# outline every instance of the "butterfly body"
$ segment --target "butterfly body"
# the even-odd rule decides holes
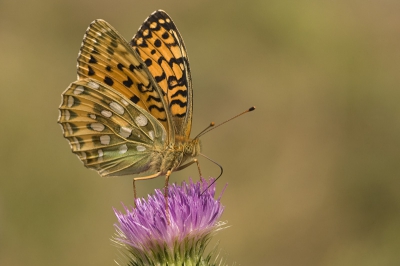
[[[188,140],[180,143],[176,143],[173,147],[167,147],[162,153],[162,160],[160,170],[160,175],[165,175],[169,170],[173,171],[180,170],[179,168],[187,162],[192,162],[197,157],[200,152],[200,139],[194,139],[192,140]]]
[[[198,138],[190,139],[192,121],[193,97],[189,64],[185,47],[180,34],[172,20],[164,11],[158,10],[148,17],[132,40],[128,42],[110,25],[102,20],[94,20],[86,31],[78,57],[78,80],[72,83],[62,95],[59,122],[62,127],[65,138],[69,141],[72,151],[76,154],[86,167],[98,171],[101,176],[138,175],[138,180],[164,175],[182,169],[195,162],[195,158],[200,152],[200,142]]]

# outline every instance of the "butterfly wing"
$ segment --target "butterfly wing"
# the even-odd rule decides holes
[[[176,139],[188,139],[190,135],[192,119],[192,113],[193,105],[192,101],[193,95],[191,81],[191,76],[188,59],[185,46],[182,38],[177,28],[170,17],[162,10],[158,10],[151,14],[145,21],[131,41],[132,46],[141,57],[159,85],[163,91],[165,101],[169,108],[172,118]]]
[[[72,150],[87,167],[98,171],[101,176],[136,174],[148,171],[154,173],[158,171],[162,160],[160,152],[166,145],[166,131],[161,123],[145,110],[139,106],[132,103],[125,95],[94,79],[82,79],[72,83],[62,95],[62,102],[60,106],[60,116],[58,121],[63,128],[64,136],[69,142]]]
[[[137,53],[128,43],[113,27],[103,20],[95,20],[88,28],[84,37],[78,58],[78,79],[84,79],[89,78],[97,80],[111,87],[142,108],[159,120],[166,130],[168,134],[168,142],[173,144],[175,139],[173,130],[171,130],[173,121],[168,106],[163,97],[163,90],[159,88],[157,83],[142,60]]]

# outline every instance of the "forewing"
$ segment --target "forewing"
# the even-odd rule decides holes
[[[109,24],[102,20],[95,20],[88,28],[84,37],[78,58],[78,79],[93,78],[109,86],[129,99],[134,103],[146,110],[162,123],[168,133],[170,141],[174,141],[174,132],[168,129],[172,128],[172,120],[167,103],[164,101],[163,92],[155,81],[152,75],[142,60],[122,36]]]
[[[166,132],[162,124],[144,109],[134,104],[122,94],[104,84],[92,79],[82,79],[72,83],[62,95],[62,102],[60,106],[60,116],[58,121],[63,128],[64,136],[69,142],[72,150],[87,167],[98,171],[101,176],[107,176],[137,174],[147,171],[157,171],[161,162],[160,151],[166,146]]]
[[[190,68],[185,46],[182,38],[177,28],[170,17],[163,10],[158,10],[151,14],[145,21],[131,41],[131,44],[136,50],[145,63],[164,93],[164,98],[170,110],[175,130],[176,138],[189,138],[192,120],[192,92]]]

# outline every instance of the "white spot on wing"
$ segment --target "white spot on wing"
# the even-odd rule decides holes
[[[100,136],[100,143],[103,145],[109,145],[110,143],[110,136],[108,135],[104,135]]]
[[[71,125],[69,123],[65,123],[68,133],[71,135],[73,134],[73,131]]]
[[[163,129],[162,136],[162,141],[164,142],[166,138],[166,133]]]
[[[127,152],[128,148],[126,144],[124,144],[120,146],[119,149],[119,153],[121,154],[125,154]]]
[[[142,114],[141,114],[135,118],[135,122],[138,124],[136,125],[143,126],[147,125],[148,121],[148,119]]]
[[[108,118],[112,116],[112,112],[108,110],[102,110],[101,113],[103,116]]]
[[[96,83],[92,81],[90,81],[90,83],[89,81],[87,85],[92,88],[94,89],[98,89],[100,87],[99,84]]]
[[[91,114],[89,115],[90,117],[91,118],[95,120],[96,119],[96,115],[94,114]]]
[[[99,148],[98,153],[98,161],[102,161],[103,160],[103,156],[104,154],[101,148],[100,150]]]
[[[80,144],[77,138],[75,137],[73,137],[74,145],[76,146],[76,150],[80,150]]]
[[[70,112],[67,110],[65,110],[64,113],[65,120],[68,121],[70,118]]]
[[[74,94],[78,95],[82,93],[84,91],[84,87],[82,86],[77,86],[74,90]]]
[[[130,105],[129,104],[126,100],[122,99],[121,98],[121,102],[126,106]]]
[[[149,136],[151,140],[154,140],[154,130],[153,132],[152,130],[148,132]]]
[[[119,104],[115,102],[111,102],[109,105],[112,110],[121,115],[124,114],[124,108]]]
[[[74,97],[73,96],[69,96],[67,101],[67,105],[68,107],[72,107],[74,103]]]
[[[102,124],[100,123],[91,123],[90,126],[93,130],[100,132],[104,130],[105,128],[106,127]]]
[[[122,127],[121,126],[120,131],[119,133],[122,137],[127,138],[131,135],[132,131],[132,129],[126,127]]]
[[[139,146],[136,146],[136,149],[139,151],[145,151],[146,149],[147,148],[141,145],[137,145]]]

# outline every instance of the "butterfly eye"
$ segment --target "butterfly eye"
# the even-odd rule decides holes
[[[193,150],[193,146],[188,143],[189,144],[185,145],[184,153],[187,154],[191,154]]]

